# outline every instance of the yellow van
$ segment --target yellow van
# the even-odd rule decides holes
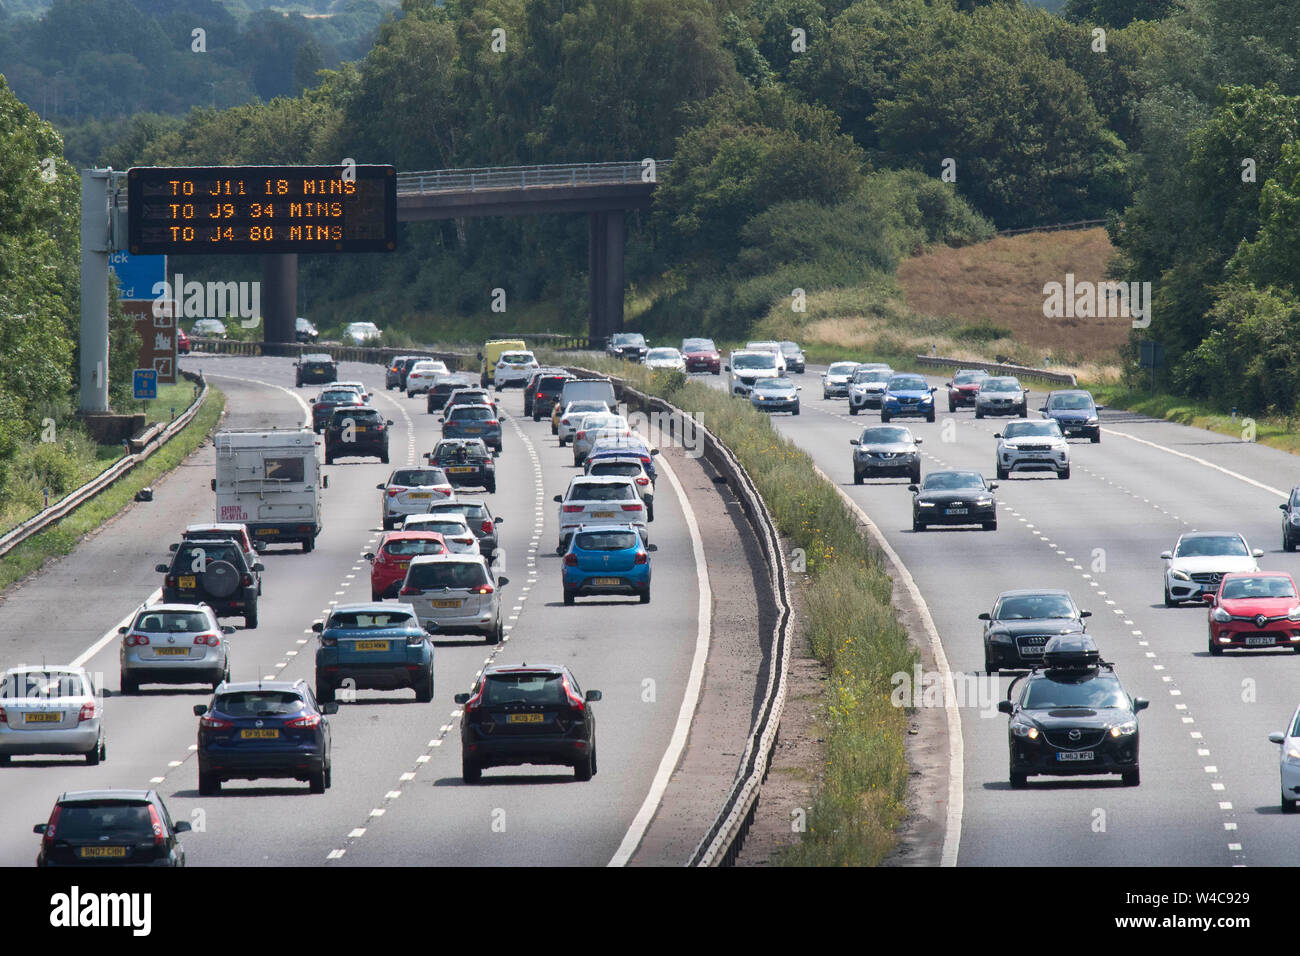
[[[489,387],[492,381],[491,375],[502,353],[508,351],[527,351],[527,344],[521,340],[492,340],[486,342],[482,350],[478,355],[481,362],[481,386],[485,388]]]

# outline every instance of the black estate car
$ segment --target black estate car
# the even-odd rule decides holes
[[[938,471],[928,473],[921,484],[912,484],[908,486],[913,493],[913,532],[924,531],[928,526],[937,524],[958,525],[981,524],[985,530],[997,530],[996,501],[992,493],[997,487],[996,483],[987,481],[980,473],[971,471]]]
[[[991,612],[980,613],[979,619],[984,622],[983,644],[986,673],[994,674],[1004,668],[1029,668],[1042,663],[1044,650],[1049,640],[1058,635],[1081,633],[1085,630],[1084,619],[1091,616],[1091,612],[1078,608],[1068,591],[1061,589],[1021,590],[1005,591],[997,597]]]
[[[193,829],[188,821],[173,821],[160,795],[154,790],[107,789],[64,792],[56,800],[48,821],[34,826],[33,831],[43,837],[36,862],[37,867],[99,865],[177,867],[185,865],[185,850],[176,835]]]
[[[307,384],[320,384],[336,382],[338,378],[337,364],[330,355],[322,353],[303,355],[299,361],[295,363],[296,371],[296,387],[301,387]]]
[[[342,406],[335,409],[325,430],[325,464],[332,464],[336,458],[359,456],[378,456],[382,463],[389,463],[389,427],[393,424],[391,420],[384,419],[378,410],[367,406]]]
[[[1011,717],[1008,730],[1010,786],[1023,789],[1030,775],[1085,775],[1120,774],[1125,785],[1136,786],[1140,784],[1137,712],[1147,707],[1149,700],[1129,697],[1110,664],[1100,660],[1093,640],[1083,633],[1054,637],[1045,648],[1045,663],[1011,682],[1007,699],[999,702],[999,711]]]

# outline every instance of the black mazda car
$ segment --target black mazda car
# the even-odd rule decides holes
[[[996,483],[986,480],[980,473],[972,471],[937,471],[928,473],[921,484],[912,484],[907,487],[913,492],[913,532],[919,532],[935,524],[956,525],[981,524],[985,530],[997,530],[996,501],[992,492],[997,488]]]

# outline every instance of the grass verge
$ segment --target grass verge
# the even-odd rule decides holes
[[[651,374],[642,367],[607,359],[583,359],[584,365],[627,379],[634,387],[664,398],[695,416],[730,449],[752,478],[789,547],[803,550],[807,573],[792,575],[793,586],[801,589],[808,611],[810,644],[829,672],[824,710],[826,763],[802,841],[778,857],[782,865],[877,865],[896,843],[894,832],[904,816],[908,770],[904,751],[905,711],[890,705],[891,674],[911,671],[916,655],[890,601],[891,583],[878,554],[856,529],[856,521],[830,483],[814,477],[812,458],[775,432],[768,417],[723,393],[675,373]],[[539,360],[559,363],[565,356],[552,352]]]
[[[0,592],[45,565],[47,560],[70,553],[83,536],[101,526],[130,503],[136,492],[175,467],[199,446],[216,425],[225,406],[226,397],[220,390],[210,387],[209,395],[193,420],[161,448],[109,488],[46,530],[29,538],[9,552],[0,563]]]

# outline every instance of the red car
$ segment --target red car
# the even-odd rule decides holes
[[[981,382],[988,377],[988,373],[982,370],[967,369],[958,371],[954,376],[952,381],[947,383],[949,412],[954,412],[958,406],[971,406],[975,405]]]
[[[365,554],[366,559],[372,562],[371,580],[372,602],[396,596],[405,577],[412,556],[444,554],[449,551],[441,533],[418,531],[396,531],[383,535],[377,552]]]
[[[190,353],[190,343],[188,335],[182,330],[178,326],[176,332],[177,350],[178,354],[184,355]]]
[[[1287,572],[1237,572],[1223,575],[1217,592],[1203,592],[1203,598],[1210,606],[1208,617],[1208,648],[1211,655],[1220,655],[1225,648],[1287,648],[1300,653],[1300,601],[1294,579]]]
[[[703,338],[685,338],[682,343],[681,352],[685,362],[687,372],[708,371],[715,375],[720,375],[721,367],[720,354],[711,339]]]

